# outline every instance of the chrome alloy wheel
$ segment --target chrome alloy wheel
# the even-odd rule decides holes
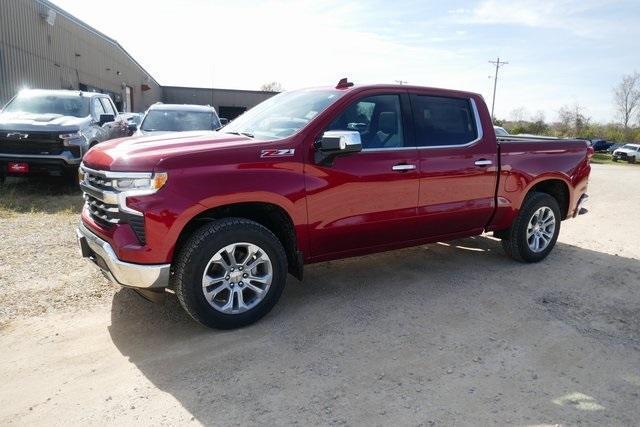
[[[536,253],[541,252],[547,248],[551,241],[554,235],[556,224],[556,219],[553,211],[550,207],[543,206],[535,211],[528,224],[526,235],[529,248]]]
[[[214,309],[227,314],[237,314],[252,309],[264,299],[272,282],[273,276],[273,267],[270,258],[262,248],[254,244],[242,242],[231,244],[219,250],[211,259],[205,268],[202,280],[202,286],[205,298]]]

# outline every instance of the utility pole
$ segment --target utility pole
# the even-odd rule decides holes
[[[496,68],[495,71],[494,82],[493,95],[491,113],[492,122],[495,122],[494,109],[495,105],[496,89],[497,85],[498,73],[500,67],[505,65],[509,63],[504,61],[501,62],[499,57],[498,56],[497,61],[489,61],[489,63],[494,64]]]

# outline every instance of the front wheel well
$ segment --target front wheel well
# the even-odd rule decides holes
[[[527,196],[535,192],[545,193],[550,195],[555,198],[560,207],[562,219],[566,219],[569,213],[570,194],[568,185],[564,181],[557,179],[550,179],[539,182],[532,187],[527,194]]]
[[[284,209],[274,204],[259,202],[249,202],[222,206],[210,209],[199,214],[190,220],[182,230],[175,246],[174,253],[175,258],[190,236],[205,223],[224,218],[236,217],[251,220],[265,227],[275,234],[282,244],[286,252],[289,272],[295,277],[302,281],[303,262],[302,257],[298,250],[296,234],[292,219]]]

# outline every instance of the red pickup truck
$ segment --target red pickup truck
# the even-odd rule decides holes
[[[502,242],[506,253],[518,261],[536,262],[545,258],[555,245],[562,221],[584,212],[591,153],[585,141],[506,137],[497,139],[483,98],[478,94],[433,88],[391,85],[354,86],[344,79],[337,86],[284,92],[253,108],[217,132],[182,133],[126,138],[103,143],[87,152],[80,170],[80,183],[86,202],[77,234],[83,256],[97,264],[109,278],[123,286],[136,288],[148,294],[172,289],[187,312],[197,321],[214,328],[232,328],[250,324],[265,315],[276,303],[285,287],[287,272],[302,280],[303,265],[312,263],[493,232]]]

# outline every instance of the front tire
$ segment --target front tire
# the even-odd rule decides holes
[[[208,327],[220,329],[232,329],[252,324],[268,313],[278,301],[286,284],[287,272],[287,258],[282,244],[272,232],[258,223],[242,218],[227,218],[208,223],[196,231],[189,239],[178,254],[174,274],[172,279],[176,294],[182,306],[193,319]]]
[[[560,231],[561,215],[559,205],[556,199],[548,194],[536,192],[527,196],[519,213],[508,232],[506,238],[502,240],[502,245],[507,255],[518,261],[531,263],[540,261],[547,257],[555,245]]]

